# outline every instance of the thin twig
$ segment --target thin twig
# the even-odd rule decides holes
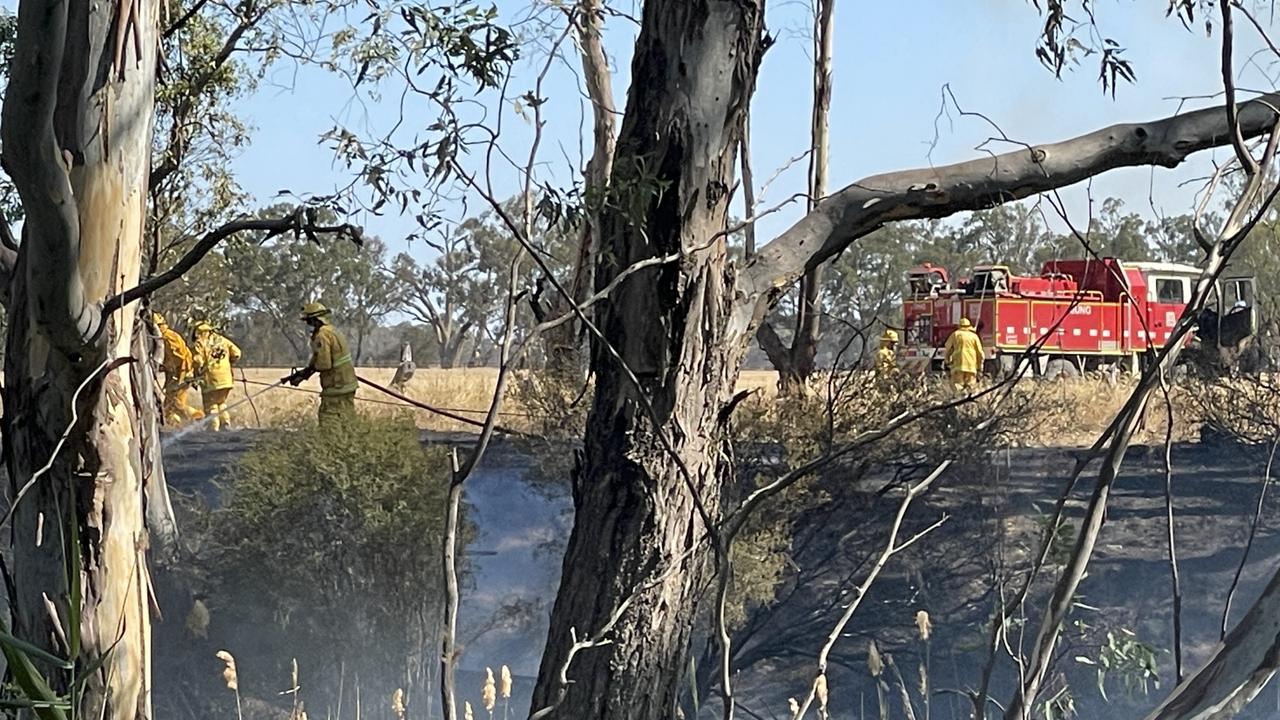
[[[1222,31],[1222,49],[1221,70],[1223,83],[1228,126],[1231,133],[1233,147],[1238,161],[1251,174],[1256,174],[1259,168],[1257,162],[1247,149],[1238,119],[1238,109],[1235,102],[1235,85],[1233,61],[1232,62],[1234,39],[1233,35],[1232,4],[1231,0],[1223,0],[1217,4],[1220,6],[1223,23]]]
[[[1174,506],[1172,484],[1173,474],[1172,455],[1173,431],[1175,416],[1166,375],[1163,369],[1160,374],[1160,384],[1164,396],[1166,412],[1166,427],[1163,458],[1164,470],[1164,486],[1167,532],[1167,543],[1171,581],[1171,587],[1173,607],[1173,644],[1175,675],[1179,684],[1183,679],[1182,624],[1182,596],[1176,542]]]
[[[902,544],[898,544],[898,537],[907,512],[914,500],[924,493],[943,472],[952,464],[952,460],[944,460],[924,479],[909,488],[897,511],[886,544],[863,582],[854,590],[855,596],[829,634],[818,656],[818,670],[815,681],[794,720],[802,720],[816,697],[816,678],[826,674],[830,654],[862,602],[871,586],[892,557],[941,525],[948,519],[946,515]]]
[[[1246,544],[1228,590],[1223,609],[1220,628],[1220,640],[1224,639],[1227,632],[1230,612],[1237,589],[1244,569],[1246,565],[1256,536],[1272,476],[1272,469],[1278,445],[1280,445],[1280,434],[1277,434],[1272,442],[1254,513],[1250,525],[1250,530]]]

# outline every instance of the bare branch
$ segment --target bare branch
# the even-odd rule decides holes
[[[1232,62],[1234,39],[1231,0],[1222,0],[1219,4],[1223,20],[1222,35],[1222,50],[1221,69],[1228,126],[1231,131],[1231,140],[1237,159],[1250,175],[1257,172],[1258,164],[1247,149],[1238,120],[1233,61]]]
[[[860,180],[826,198],[813,211],[760,250],[744,270],[739,286],[743,291],[738,320],[744,331],[751,326],[759,304],[770,302],[777,289],[789,285],[809,268],[824,262],[857,239],[891,221],[943,217],[965,210],[981,209],[1069,185],[1115,168],[1151,165],[1174,168],[1195,152],[1229,143],[1233,133],[1222,109],[1218,106],[1145,123],[1113,125],[1073,139],[949,165],[889,173]],[[1278,116],[1272,106],[1280,101],[1280,93],[1244,102],[1237,109],[1241,137],[1250,138],[1270,131]]]
[[[1173,648],[1176,682],[1181,682],[1183,678],[1183,657],[1182,596],[1176,540],[1174,504],[1172,484],[1173,478],[1172,450],[1175,415],[1166,374],[1162,371],[1160,375],[1160,386],[1163,394],[1166,413],[1166,425],[1163,457],[1165,506],[1166,510],[1167,546],[1171,579],[1171,589],[1173,608]]]
[[[756,199],[754,173],[751,161],[751,135],[750,112],[749,108],[743,111],[741,135],[739,149],[739,159],[742,177],[744,214],[749,217],[755,215]],[[755,222],[746,222],[744,228],[745,236],[744,257],[749,258],[755,254],[757,240]]]
[[[249,231],[264,231],[271,237],[292,231],[306,236],[313,241],[317,240],[319,235],[330,234],[347,238],[358,244],[362,242],[362,231],[354,225],[346,224],[331,226],[316,224],[309,209],[299,207],[294,213],[286,217],[261,219],[241,219],[230,222],[206,234],[181,258],[169,269],[142,282],[138,285],[108,299],[103,306],[103,316],[108,315],[135,301],[147,296],[181,278],[224,240],[239,233]]]
[[[909,488],[897,511],[884,547],[865,579],[854,591],[854,597],[828,636],[818,655],[818,672],[814,684],[794,720],[802,720],[815,699],[816,679],[826,673],[830,654],[848,624],[860,606],[868,591],[890,559],[917,540],[938,527],[946,520],[945,516],[903,544],[899,544],[897,539],[907,512],[914,500],[924,493],[951,464],[950,459],[941,463],[925,478]]]
[[[600,203],[603,192],[607,189],[615,152],[616,130],[616,111],[613,100],[612,77],[602,41],[604,3],[599,0],[580,0],[579,6],[571,21],[576,30],[580,50],[583,78],[593,113],[593,151],[584,171],[584,188],[588,209],[584,219],[577,263],[571,293],[575,302],[581,302],[586,292],[594,286],[594,271],[599,242],[599,213],[590,208],[592,203]]]

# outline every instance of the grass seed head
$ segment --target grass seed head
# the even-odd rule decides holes
[[[868,646],[868,667],[870,672],[873,677],[880,677],[884,669],[884,665],[877,646],[873,639]]]
[[[492,713],[496,705],[497,691],[494,673],[491,668],[486,667],[486,678],[482,690],[482,702],[486,711]]]
[[[500,675],[500,694],[502,698],[507,699],[511,698],[512,688],[512,675],[508,666],[504,664],[501,666]]]
[[[398,720],[403,720],[405,716],[404,693],[403,689],[397,688],[393,694],[391,701],[392,711]]]
[[[820,709],[825,713],[828,702],[828,686],[825,674],[820,674],[815,681],[814,687],[815,695],[819,703]]]
[[[474,720],[473,708],[469,701],[464,701],[464,720]]]
[[[221,650],[216,653],[216,657],[224,662],[225,666],[222,674],[228,689],[234,690],[238,690],[238,677],[235,659],[228,651]]]
[[[800,711],[800,706],[796,698],[790,697],[788,700],[788,705],[790,713],[793,718],[797,716]]]
[[[915,621],[921,641],[929,641],[932,629],[930,617],[927,611],[923,610],[919,610],[916,614]]]

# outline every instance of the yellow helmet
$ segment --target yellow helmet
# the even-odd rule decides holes
[[[973,327],[971,321],[966,317],[962,317],[958,323],[958,328],[968,329]]]
[[[157,312],[152,312],[152,320],[154,324],[159,328],[163,328],[167,327],[167,323],[163,315]]]
[[[886,329],[881,339],[883,342],[896,343],[899,341],[899,336],[895,329]]]
[[[301,319],[305,320],[314,318],[318,318],[326,316],[330,314],[329,309],[319,302],[311,302],[303,305]]]
[[[214,329],[212,325],[205,321],[199,321],[195,326],[194,331],[197,333],[205,333],[212,332]]]

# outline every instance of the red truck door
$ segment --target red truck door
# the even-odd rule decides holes
[[[1191,288],[1191,277],[1175,275],[1152,274],[1148,279],[1148,295],[1147,299],[1146,328],[1134,328],[1138,333],[1147,333],[1145,338],[1150,345],[1160,347],[1166,344],[1175,325],[1190,298]]]

